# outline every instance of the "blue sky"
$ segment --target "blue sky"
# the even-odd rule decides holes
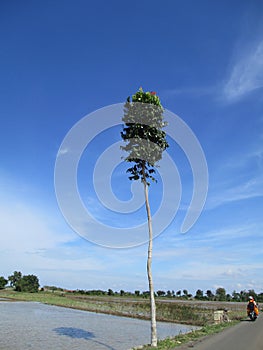
[[[205,206],[198,220],[185,235],[179,232],[190,202],[193,189],[192,171],[181,149],[171,140],[170,155],[176,164],[182,183],[182,197],[174,220],[154,241],[154,257],[153,268],[155,289],[174,290],[186,289],[193,294],[199,288],[205,291],[222,286],[229,292],[253,288],[257,291],[263,291],[263,226],[262,222],[263,194],[263,107],[263,1],[193,1],[135,1],[126,5],[123,1],[13,1],[1,1],[0,10],[1,65],[0,70],[1,161],[0,166],[0,275],[8,276],[15,270],[39,276],[41,285],[55,285],[73,289],[82,289],[147,290],[146,265],[147,245],[126,249],[105,248],[82,238],[68,225],[58,207],[54,185],[54,167],[60,146],[68,131],[85,116],[106,106],[123,102],[140,87],[157,92],[165,108],[180,117],[191,129],[199,141],[207,161],[209,176],[209,187]],[[88,211],[108,225],[132,226],[145,219],[143,209],[124,217],[102,207],[92,187],[93,166],[102,151],[118,140],[120,130],[116,127],[99,135],[81,157],[78,176],[81,195]],[[120,163],[113,173],[111,185],[116,196],[124,201],[130,199],[131,192],[124,165]],[[150,197],[154,213],[161,198],[162,183],[161,178],[157,185],[150,185]],[[175,202],[167,200],[166,205],[173,209]]]

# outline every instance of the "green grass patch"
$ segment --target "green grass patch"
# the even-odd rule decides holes
[[[147,350],[171,350],[175,349],[175,348],[185,344],[189,344],[189,346],[193,346],[193,343],[202,338],[206,336],[212,335],[220,332],[229,327],[236,325],[239,321],[232,321],[234,322],[223,323],[215,325],[208,325],[203,327],[199,330],[197,330],[184,334],[180,334],[172,338],[170,338],[163,340],[158,341],[158,346],[156,347],[151,347],[150,345],[146,345],[142,347],[140,347],[140,349]]]

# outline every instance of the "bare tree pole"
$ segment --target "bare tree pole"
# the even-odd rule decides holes
[[[143,183],[148,224],[148,230],[149,236],[148,243],[147,272],[150,296],[151,312],[151,347],[157,347],[156,305],[152,274],[152,257],[153,239],[152,220],[149,199],[148,188],[150,184],[147,180],[157,181],[153,176],[155,172],[154,166],[162,157],[163,151],[169,146],[166,140],[166,134],[162,129],[166,124],[163,120],[163,110],[159,98],[155,92],[144,92],[141,87],[132,97],[132,102],[130,102],[130,97],[128,97],[125,107],[125,113],[122,120],[126,123],[121,134],[122,138],[128,145],[120,147],[129,154],[125,161],[136,163],[126,171],[132,175],[128,177],[131,180],[139,180]]]
[[[149,239],[148,244],[148,249],[147,268],[147,272],[149,288],[150,295],[151,317],[151,346],[156,347],[157,345],[157,336],[156,313],[156,309],[155,298],[153,281],[152,274],[152,257],[153,239],[152,222],[150,206],[149,202],[148,189],[148,185],[144,175],[143,179],[145,198],[145,202],[147,214],[148,224]]]

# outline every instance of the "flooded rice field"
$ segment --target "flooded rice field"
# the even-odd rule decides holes
[[[0,345],[1,350],[65,350],[126,350],[136,346],[150,342],[150,322],[131,318],[121,317],[76,310],[53,306],[32,302],[14,302],[0,300],[0,328],[1,332]],[[157,324],[158,332],[158,338],[161,339],[181,333],[189,332],[197,327],[160,322]]]

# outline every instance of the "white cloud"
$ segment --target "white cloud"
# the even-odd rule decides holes
[[[263,40],[261,40],[248,52],[239,52],[236,61],[233,66],[229,77],[223,89],[223,95],[225,99],[229,102],[235,101],[241,98],[245,95],[255,90],[263,87]]]
[[[25,274],[35,274],[39,277],[41,285],[54,285],[69,288],[91,288],[98,286],[101,279],[101,275],[105,275],[108,267],[101,255],[86,242],[79,243],[81,240],[76,234],[65,227],[52,218],[41,208],[36,209],[31,207],[28,203],[17,203],[5,201],[5,205],[0,205],[0,227],[1,231],[0,240],[0,258],[1,274],[7,277],[14,271],[18,270]]]
[[[255,198],[263,196],[263,177],[262,173],[263,165],[263,156],[262,149],[258,147],[252,150],[234,155],[231,156],[218,163],[216,169],[214,169],[212,177],[210,174],[210,179],[213,179],[210,184],[209,192],[206,204],[206,209],[213,209],[227,203],[243,200]]]
[[[263,196],[263,180],[261,175],[259,177],[249,180],[235,186],[228,188],[222,189],[217,191],[217,193],[208,197],[206,208],[209,209],[213,209],[224,204],[237,201],[254,198]]]
[[[109,288],[131,290],[147,290],[146,263],[147,245],[131,249],[119,250],[108,249],[96,246],[82,240],[64,224],[64,221],[50,213],[51,211],[40,204],[34,206],[34,198],[24,199],[21,194],[11,198],[6,195],[1,198],[0,207],[1,212],[0,221],[0,263],[3,275],[7,276],[17,269],[25,274],[33,273],[39,276],[41,285],[50,284],[72,289],[76,288],[85,289],[101,288],[105,290]],[[240,262],[240,254],[247,257],[249,235],[254,231],[252,226],[247,225],[242,228],[236,227],[203,232],[201,231],[186,235],[174,235],[173,232],[165,233],[154,240],[154,259],[153,266],[156,289],[176,289],[185,288],[189,290],[200,288],[209,290],[216,280],[231,291],[235,289],[230,282],[236,283],[243,279],[241,275],[245,268],[243,262]],[[223,241],[227,245],[229,239],[235,239],[239,241],[233,249],[223,250],[218,249],[218,244]],[[260,265],[255,262],[252,268],[261,272]],[[260,236],[257,240],[260,247]],[[258,254],[261,249],[257,249]]]
[[[57,244],[61,244],[73,239],[72,235],[68,233],[61,233],[51,229],[49,226],[52,226],[52,219],[49,218],[47,213],[45,214],[27,204],[19,202],[10,202],[6,197],[4,202],[0,204],[0,213],[1,211],[0,224],[1,230],[0,243],[1,249],[11,249],[14,251],[33,251],[41,249],[47,249],[54,248]]]
[[[84,271],[101,271],[104,267],[100,259],[92,254],[88,251],[79,251],[77,245],[80,239],[66,224],[60,216],[56,217],[52,210],[44,203],[39,202],[34,196],[29,197],[30,189],[26,194],[20,191],[20,186],[14,183],[7,182],[1,179],[0,187],[2,187],[0,202],[0,264],[2,268],[2,274],[7,276],[15,270],[19,270],[23,273],[36,273],[41,270],[56,272],[58,279],[62,270],[71,273]]]
[[[70,152],[69,148],[63,148],[59,149],[59,150],[57,154],[57,156],[61,156],[69,153]]]
[[[215,86],[204,86],[188,87],[184,87],[172,89],[167,89],[165,90],[161,93],[163,97],[171,98],[175,96],[184,96],[184,95],[188,97],[199,98],[205,96],[210,96],[216,93],[218,89],[218,87],[214,85]]]

